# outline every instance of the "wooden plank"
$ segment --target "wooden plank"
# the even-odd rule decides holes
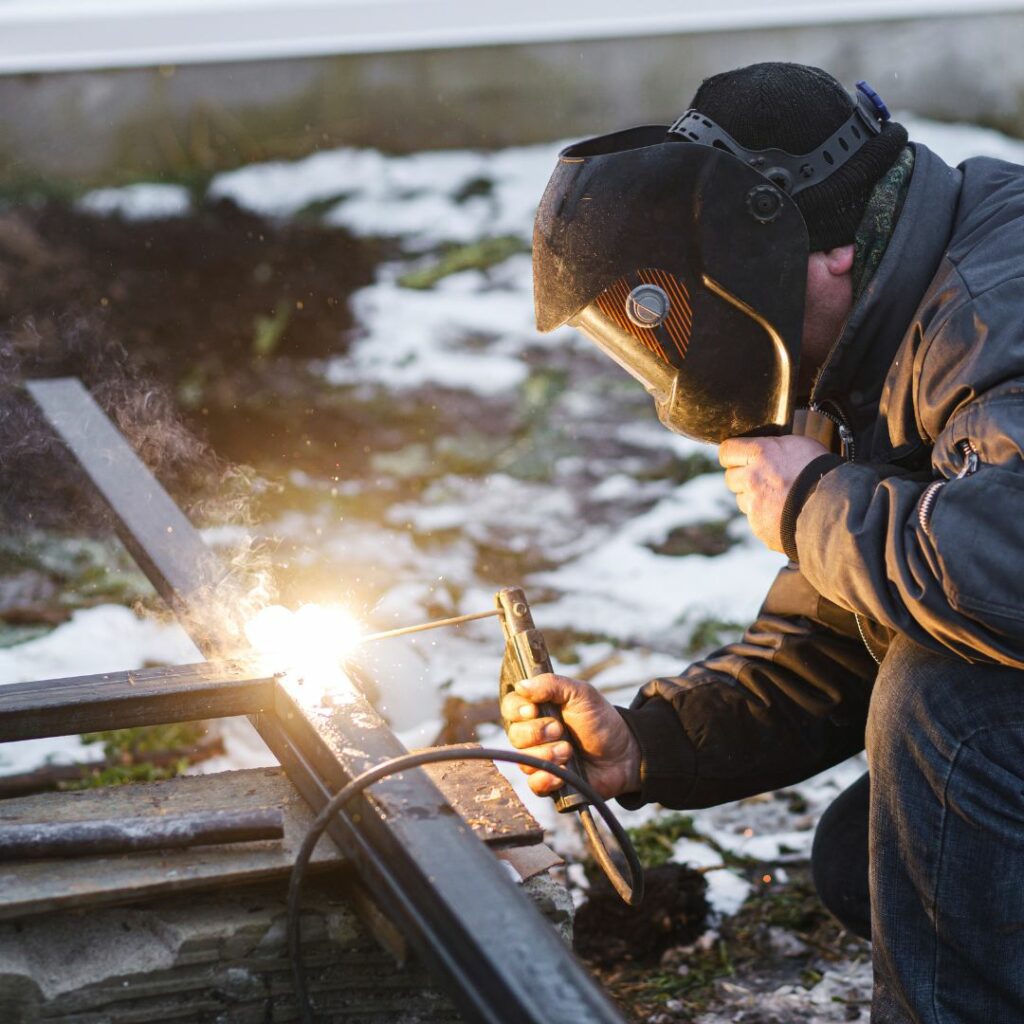
[[[0,687],[0,742],[14,741],[113,729],[201,720],[257,713],[273,705],[274,677],[242,661],[215,662],[11,684]]]
[[[280,768],[233,771],[128,786],[43,794],[0,802],[0,826],[35,822],[75,822],[108,818],[113,812],[126,817],[162,816],[185,813],[198,807],[211,812],[276,806],[282,810],[285,837],[279,842],[257,842],[228,846],[77,858],[73,860],[24,861],[0,865],[0,920],[48,911],[135,901],[161,894],[281,878],[287,874],[313,814]],[[468,761],[461,772],[437,779],[438,785],[480,838],[499,849],[540,842],[543,832],[522,806],[504,777],[490,764]],[[340,865],[343,859],[334,843],[327,837],[319,843],[312,862],[317,866]]]
[[[109,816],[113,808],[127,816],[155,815],[184,812],[200,805],[210,810],[279,805],[284,816],[284,840],[227,846],[48,861],[27,861],[0,866],[0,920],[54,910],[138,901],[153,896],[240,882],[253,882],[285,875],[312,816],[306,805],[278,770],[250,770],[124,786],[21,798],[0,802],[0,823],[46,820],[85,820]],[[341,859],[334,845],[322,842],[313,856],[314,864],[336,863]]]

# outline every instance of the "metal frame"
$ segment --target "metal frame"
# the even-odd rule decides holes
[[[536,908],[511,881],[504,868],[474,835],[421,770],[386,779],[360,797],[327,830],[354,864],[368,892],[403,933],[469,1019],[514,1024],[558,1022],[622,1022],[622,1017]],[[242,640],[232,629],[230,612],[244,596],[244,581],[229,573],[78,380],[31,381],[26,387],[113,514],[118,535],[206,657],[222,657],[243,652]],[[245,669],[181,669],[197,699],[205,687],[209,701],[200,713],[247,713],[303,797],[318,811],[333,792],[369,767],[406,750],[364,696],[353,691],[339,707],[312,706],[299,682],[285,678],[245,678]],[[140,700],[135,723],[185,708],[137,686],[144,673],[136,673],[133,682]],[[118,678],[119,696],[105,706],[120,713],[132,694],[126,694],[127,674]],[[60,681],[65,693],[104,689],[92,681]],[[0,701],[0,737],[12,727]],[[22,684],[23,699],[42,684]],[[93,709],[104,705],[97,695]]]
[[[0,743],[114,729],[255,714],[274,705],[275,677],[254,672],[241,661],[158,668],[11,684],[0,687]]]

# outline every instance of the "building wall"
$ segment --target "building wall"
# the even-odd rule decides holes
[[[669,120],[682,111],[701,79],[719,70],[761,60],[791,60],[823,66],[848,83],[866,77],[893,107],[937,118],[985,123],[1024,136],[1024,11],[815,26],[811,25],[567,42],[555,42],[146,68],[0,76],[0,188],[41,182],[54,189],[153,177],[184,179],[253,160],[297,156],[325,146],[364,145],[399,151],[448,147],[497,147],[580,135],[640,122]]]

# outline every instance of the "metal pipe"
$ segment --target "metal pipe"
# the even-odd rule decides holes
[[[204,811],[174,815],[135,817],[117,819],[0,824],[0,861],[114,854],[148,850],[185,848],[194,846],[281,839],[284,833],[282,811],[278,808],[261,808],[253,810]]]

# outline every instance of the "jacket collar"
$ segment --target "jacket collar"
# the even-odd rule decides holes
[[[913,317],[938,268],[952,232],[962,175],[923,145],[914,142],[915,164],[903,209],[879,267],[854,306],[814,385],[813,402],[832,401],[841,405],[855,431],[866,427],[874,418],[886,375]]]

